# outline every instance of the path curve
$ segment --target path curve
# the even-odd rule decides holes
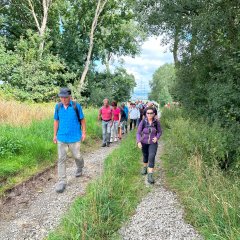
[[[84,194],[86,187],[90,180],[100,175],[103,169],[103,165],[104,159],[118,146],[115,144],[109,148],[101,148],[84,156],[85,166],[82,177],[78,178],[74,176],[76,169],[75,162],[71,159],[69,159],[67,167],[68,184],[65,192],[61,194],[57,194],[55,191],[56,174],[52,173],[52,177],[48,175],[49,179],[41,189],[37,188],[34,188],[34,193],[31,193],[31,196],[26,196],[24,191],[24,197],[28,203],[24,205],[24,199],[23,201],[11,206],[6,206],[11,209],[12,207],[10,217],[6,215],[5,217],[1,216],[0,223],[0,240],[39,240],[45,238],[49,232],[57,227],[61,219],[73,202],[75,198]]]
[[[191,240],[201,240],[203,239],[194,229],[191,225],[187,224],[184,220],[184,212],[177,199],[176,195],[172,192],[167,189],[164,185],[164,175],[161,168],[157,167],[160,173],[160,177],[158,177],[152,191],[144,198],[138,206],[134,215],[126,225],[119,230],[120,234],[123,240]],[[164,147],[162,141],[159,145],[157,156],[157,166],[160,166],[160,156]]]

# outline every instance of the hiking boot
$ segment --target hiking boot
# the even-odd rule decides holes
[[[110,142],[107,142],[106,146],[109,147],[110,147]]]
[[[55,189],[57,193],[63,193],[66,187],[66,183],[64,182],[58,182]]]
[[[153,173],[148,173],[148,183],[153,184],[155,183],[153,182],[155,182],[153,177]]]
[[[79,177],[82,176],[82,168],[80,168],[78,169],[77,170],[75,174],[75,177]]]
[[[102,147],[106,147],[107,145],[108,144],[104,143],[103,142]]]
[[[147,173],[147,167],[143,167],[141,173],[142,175],[146,175]]]

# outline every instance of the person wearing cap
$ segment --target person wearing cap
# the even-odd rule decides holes
[[[86,136],[86,124],[84,116],[81,105],[71,99],[71,90],[67,88],[62,88],[58,96],[60,97],[60,103],[56,104],[54,116],[54,133],[53,142],[58,145],[58,182],[56,185],[56,192],[61,193],[65,190],[67,182],[66,172],[66,168],[67,152],[69,148],[75,161],[77,168],[75,176],[79,178],[82,174],[82,170],[84,166],[84,162],[82,157],[80,153],[80,142],[85,140]]]

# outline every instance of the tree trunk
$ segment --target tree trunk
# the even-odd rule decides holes
[[[175,28],[174,37],[174,42],[173,51],[173,55],[175,66],[177,66],[179,62],[178,58],[178,54],[179,38],[179,28],[177,27]]]
[[[100,0],[98,0],[97,9],[96,7],[95,15],[93,20],[89,37],[90,41],[89,49],[88,51],[87,58],[85,64],[85,66],[83,72],[81,76],[80,82],[78,87],[79,91],[81,91],[83,87],[85,80],[86,76],[88,72],[91,59],[94,42],[94,33],[97,26],[99,17],[105,6],[107,2],[107,0],[104,0],[103,2]]]
[[[41,21],[41,24],[39,21],[36,14],[32,0],[27,0],[30,8],[30,10],[32,14],[37,27],[39,36],[41,39],[40,45],[39,48],[40,52],[40,56],[41,58],[44,49],[44,45],[45,41],[44,40],[44,36],[46,32],[47,26],[48,15],[50,7],[52,3],[52,0],[42,0],[43,14]]]

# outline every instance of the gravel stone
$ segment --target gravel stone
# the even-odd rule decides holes
[[[40,189],[37,187],[35,193],[27,197],[24,191],[24,197],[21,204],[14,204],[14,200],[15,194],[12,194],[13,202],[11,202],[12,206],[6,205],[11,208],[11,217],[1,217],[0,222],[0,240],[40,240],[45,238],[49,232],[55,229],[63,216],[67,211],[74,200],[78,197],[84,195],[87,184],[102,173],[104,159],[118,146],[115,144],[110,148],[102,148],[95,151],[84,156],[85,166],[83,174],[79,179],[75,177],[76,166],[74,161],[69,159],[67,170],[68,184],[64,193],[60,194],[55,192],[56,174],[51,175],[45,186]],[[138,206],[134,215],[126,225],[121,228],[119,232],[123,240],[202,240],[203,238],[195,231],[193,227],[184,221],[184,212],[179,203],[175,194],[164,187],[164,173],[159,169],[161,176],[156,179],[156,183],[153,186],[148,184],[146,178],[145,182],[148,187],[153,189],[142,201]],[[164,144],[160,143],[157,160],[160,156]]]
[[[177,198],[175,194],[167,189],[164,185],[164,175],[160,167],[159,169],[156,170],[160,172],[160,177],[155,178],[156,183],[150,186],[145,179],[145,183],[153,189],[141,202],[138,206],[134,215],[126,225],[121,228],[119,232],[123,240],[192,240],[201,240],[203,239],[194,229],[191,225],[187,224],[184,220],[184,212],[179,203]],[[160,157],[164,143],[160,143],[159,146],[156,161],[157,159],[157,165],[160,166]]]
[[[76,167],[74,160],[68,158],[67,171],[68,183],[65,191],[60,194],[55,192],[55,184],[57,181],[57,176],[53,174],[50,181],[41,189],[36,189],[33,195],[24,197],[20,205],[13,202],[11,206],[6,206],[11,209],[11,218],[1,216],[0,221],[0,240],[38,240],[43,239],[47,236],[49,232],[57,227],[62,217],[67,211],[75,198],[84,195],[87,184],[93,179],[97,177],[102,173],[104,160],[119,144],[112,144],[110,148],[101,148],[84,156],[85,166],[83,170],[83,176],[77,178],[75,177]],[[26,207],[20,206],[27,202],[28,203]],[[13,193],[11,197],[15,196]]]

